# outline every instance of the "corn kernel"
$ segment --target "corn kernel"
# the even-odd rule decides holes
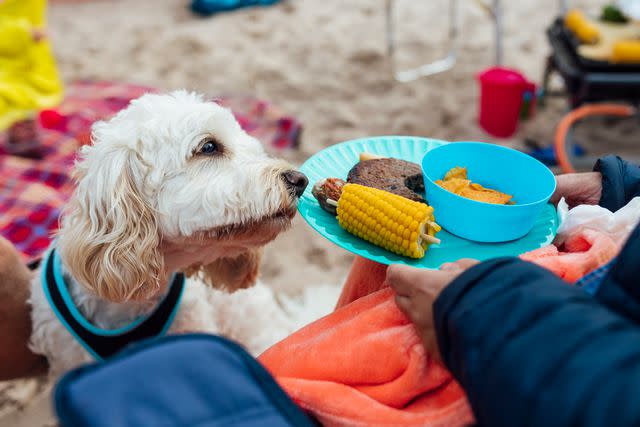
[[[440,228],[436,226],[426,227],[426,220],[433,221],[433,209],[424,204],[412,201],[396,195],[380,190],[355,184],[346,184],[338,204],[338,222],[347,231],[372,243],[385,248],[397,254],[421,259],[427,246],[419,235],[426,230],[430,234],[435,234]]]

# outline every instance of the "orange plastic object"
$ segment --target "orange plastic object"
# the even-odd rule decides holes
[[[597,115],[605,115],[629,117],[636,113],[636,109],[628,105],[614,104],[591,104],[579,107],[573,110],[564,116],[557,128],[555,136],[555,142],[554,147],[557,160],[559,165],[564,173],[572,173],[576,172],[570,161],[566,151],[565,142],[567,134],[574,124],[585,117]]]

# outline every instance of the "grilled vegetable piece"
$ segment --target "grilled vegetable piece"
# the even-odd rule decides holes
[[[318,201],[321,207],[326,211],[334,215],[337,215],[336,207],[336,203],[340,198],[345,182],[338,178],[326,178],[315,183],[312,189],[312,194]]]
[[[346,184],[343,189],[342,194],[338,202],[337,211],[339,224],[350,233],[399,255],[414,258],[422,258],[429,245],[441,242],[433,236],[442,229],[434,222],[433,208],[423,203],[418,202],[381,190],[356,184]]]

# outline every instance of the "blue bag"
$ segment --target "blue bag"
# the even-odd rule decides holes
[[[281,0],[193,0],[191,4],[191,8],[193,12],[203,15],[211,15],[216,13],[228,11],[241,8],[260,5],[261,6],[267,6],[276,3]]]
[[[316,425],[286,394],[264,368],[240,346],[228,340],[215,336],[196,334],[147,340],[103,362],[85,366],[66,374],[56,386],[54,397],[55,409],[62,427],[133,427],[196,426],[200,427],[227,426],[245,427],[254,426],[269,426],[280,427]]]

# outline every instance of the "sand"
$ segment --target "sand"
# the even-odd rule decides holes
[[[89,78],[136,82],[164,89],[189,88],[209,94],[249,94],[268,99],[299,118],[305,126],[300,151],[279,153],[297,165],[319,150],[340,141],[369,135],[402,134],[456,140],[487,140],[521,148],[525,137],[547,144],[552,140],[555,126],[568,104],[562,99],[555,99],[511,139],[498,141],[489,137],[476,125],[478,91],[474,74],[493,63],[493,23],[472,1],[461,2],[459,61],[452,71],[403,85],[391,79],[385,52],[384,2],[380,0],[293,0],[267,8],[249,9],[208,18],[195,17],[187,10],[187,0],[140,0],[130,1],[57,2],[50,7],[49,31],[63,77],[68,81]],[[292,229],[267,248],[261,278],[279,291],[294,294],[309,284],[341,285],[353,258],[312,231],[299,217]],[[544,31],[559,9],[557,0],[505,2],[504,64],[516,67],[534,81],[540,81],[548,49]],[[446,0],[424,2],[397,0],[400,53],[403,63],[414,65],[441,57],[446,33]],[[0,426],[52,425],[40,382],[0,384]],[[609,134],[599,126],[592,126],[583,132],[591,147],[607,152],[603,141]],[[636,122],[625,125],[619,133],[625,141],[638,141],[638,127]],[[592,6],[602,3],[594,1],[572,1],[574,6]],[[637,146],[628,142],[621,149],[638,152]],[[16,407],[26,406],[25,412],[15,412]]]

